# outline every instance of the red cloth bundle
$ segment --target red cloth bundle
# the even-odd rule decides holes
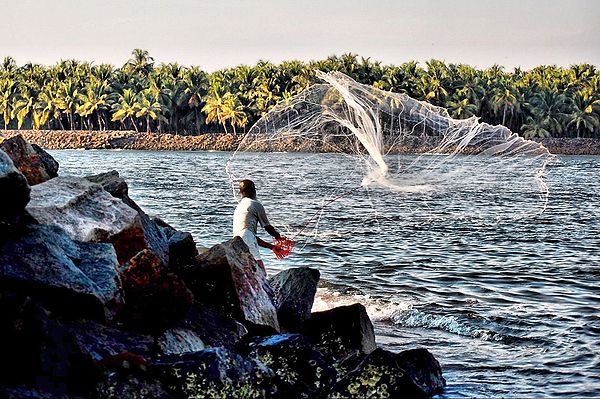
[[[276,258],[280,260],[288,256],[292,253],[295,243],[294,241],[285,237],[281,236],[281,237],[274,239],[273,246],[274,244],[273,253],[275,254]]]

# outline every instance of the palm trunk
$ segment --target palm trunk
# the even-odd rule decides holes
[[[134,128],[136,132],[140,132],[138,130],[138,128],[136,124],[135,121],[131,115],[130,118],[130,119],[133,124]]]

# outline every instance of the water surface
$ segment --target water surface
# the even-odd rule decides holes
[[[354,302],[364,303],[374,321],[380,345],[395,350],[427,346],[441,363],[448,383],[444,397],[600,397],[600,391],[600,213],[600,157],[563,157],[548,167],[547,180],[550,190],[547,209],[539,215],[540,200],[506,197],[510,191],[498,190],[499,201],[492,200],[489,193],[456,184],[461,188],[418,193],[389,193],[377,189],[353,191],[333,202],[321,216],[312,219],[326,200],[358,183],[338,178],[354,166],[345,157],[331,154],[310,155],[311,162],[304,162],[305,154],[246,154],[248,160],[272,169],[270,180],[259,182],[259,194],[274,224],[294,235],[309,220],[318,221],[318,227],[310,226],[301,237],[299,251],[284,261],[277,261],[265,253],[267,268],[272,272],[295,266],[311,266],[320,269],[323,281],[315,305],[316,310]],[[218,152],[66,151],[51,151],[61,165],[60,174],[85,175],[117,169],[129,184],[131,197],[149,213],[157,214],[177,228],[191,232],[199,245],[208,247],[229,238],[235,203],[224,166],[230,154]],[[468,208],[476,204],[511,208],[505,219],[495,222],[475,217]],[[286,176],[301,174],[306,185],[287,187]],[[534,216],[510,219],[517,211]],[[512,177],[507,175],[499,183],[509,187]]]

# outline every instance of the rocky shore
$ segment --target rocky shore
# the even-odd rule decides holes
[[[363,305],[357,304],[310,313],[320,275],[315,268],[290,268],[268,279],[239,237],[220,244],[199,255],[191,234],[176,230],[163,220],[146,214],[128,195],[128,185],[116,171],[80,178],[59,175],[59,164],[40,147],[16,135],[0,143],[0,323],[3,334],[0,347],[5,367],[0,376],[0,397],[19,398],[425,398],[443,392],[445,382],[439,362],[426,349],[418,348],[395,353],[376,346],[373,326]],[[42,141],[36,141],[45,148],[56,148]],[[214,138],[214,144],[227,138]]]
[[[7,137],[22,136],[29,142],[45,149],[113,149],[144,150],[173,150],[199,151],[206,150],[233,151],[237,149],[244,135],[238,135],[219,133],[209,133],[196,136],[186,136],[171,134],[147,133],[140,133],[132,131],[55,131],[10,130],[2,133]],[[577,155],[600,155],[600,140],[588,138],[549,138],[539,140],[552,154]],[[334,152],[344,150],[342,146],[318,145],[313,142],[289,141],[277,143],[277,148],[258,148],[254,150],[269,151],[308,152]],[[434,146],[405,144],[395,150],[401,153],[421,153],[431,150]]]

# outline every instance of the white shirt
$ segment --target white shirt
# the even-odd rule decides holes
[[[257,228],[258,222],[263,227],[270,225],[264,207],[259,201],[248,197],[244,197],[239,202],[235,210],[233,220],[233,236],[242,235],[244,230],[250,230],[255,236],[257,233]]]

